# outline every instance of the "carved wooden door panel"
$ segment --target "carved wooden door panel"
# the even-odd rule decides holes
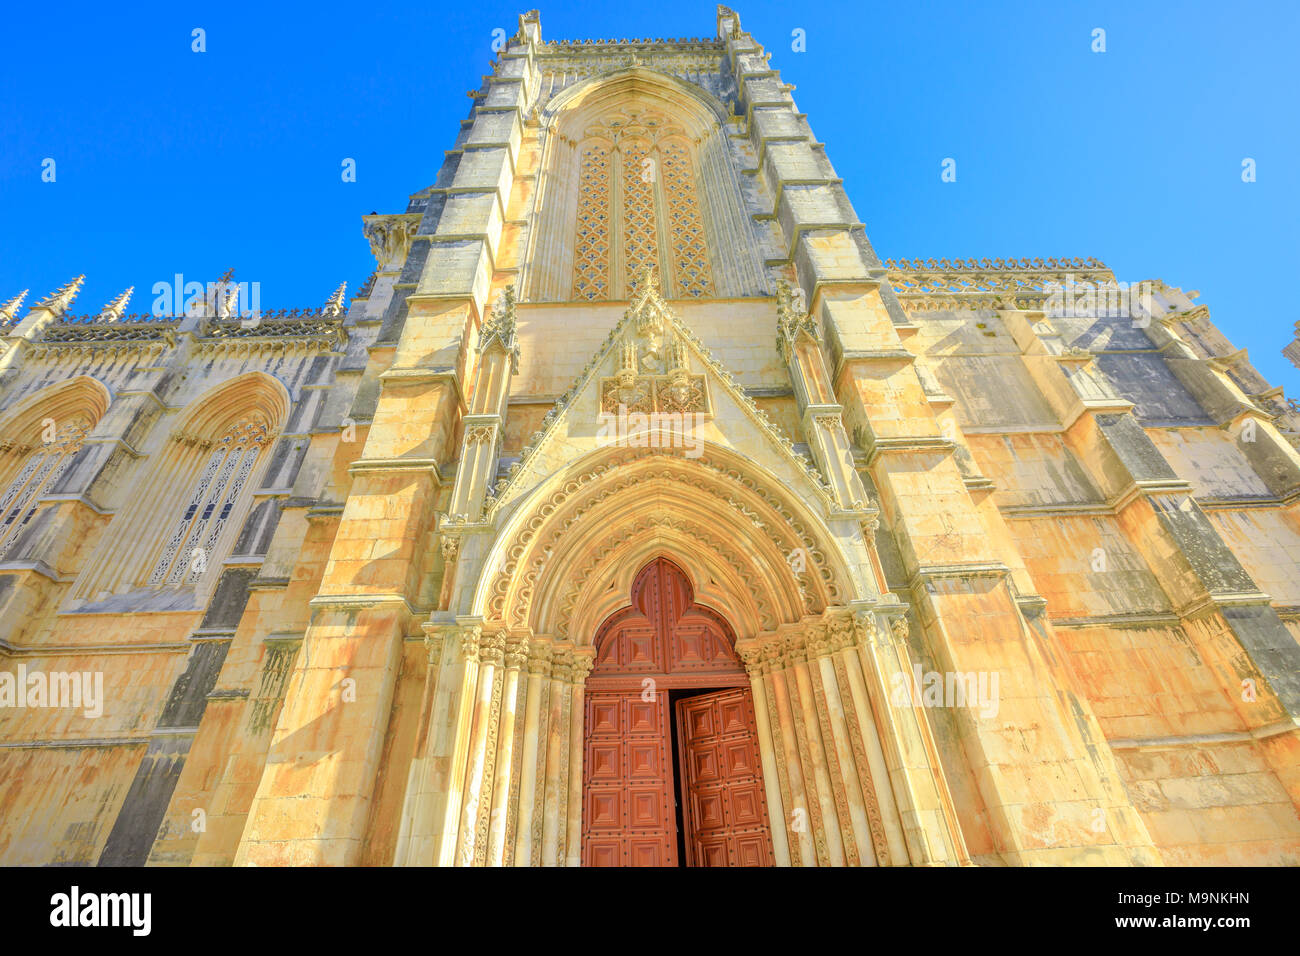
[[[676,705],[678,741],[682,778],[682,808],[685,827],[686,866],[769,866],[773,863],[752,700],[748,688],[736,688],[677,701]]]
[[[677,796],[695,801],[695,816],[686,802],[681,809],[689,865],[770,865],[772,859],[748,679],[734,651],[734,634],[725,620],[713,610],[696,603],[688,575],[670,561],[660,557],[641,569],[631,587],[631,605],[609,616],[595,636],[595,665],[586,682],[584,721],[582,863],[589,866],[676,866],[679,862]],[[674,735],[670,694],[696,689],[731,688],[681,701],[675,713],[680,731]],[[674,736],[681,780],[674,770]]]
[[[584,773],[584,837],[582,850],[584,866],[677,866],[677,836],[667,694],[659,693],[647,701],[639,691],[592,692],[586,695]]]

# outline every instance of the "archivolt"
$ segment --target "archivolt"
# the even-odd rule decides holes
[[[823,523],[770,475],[755,472],[752,464],[719,446],[706,446],[702,459],[688,459],[679,450],[606,449],[553,477],[519,505],[498,536],[476,591],[474,612],[493,622],[586,641],[591,635],[572,625],[589,617],[589,608],[602,605],[605,581],[629,585],[634,555],[643,562],[656,553],[684,555],[710,569],[710,579],[700,582],[701,603],[708,603],[711,579],[717,586],[716,600],[730,605],[719,609],[732,619],[739,633],[753,633],[845,601],[853,592],[846,566]],[[617,587],[621,599],[627,587]]]
[[[0,438],[15,445],[28,448],[40,446],[44,420],[54,420],[56,429],[69,421],[84,420],[91,429],[97,424],[107,410],[111,397],[108,387],[95,379],[83,374],[62,382],[43,388],[19,402],[0,417]]]
[[[290,396],[284,385],[272,376],[260,371],[253,371],[238,376],[211,388],[189,404],[177,422],[171,434],[178,439],[194,438],[208,440],[218,437],[233,423],[244,418],[260,418],[269,429],[276,430],[285,422],[290,406]]]

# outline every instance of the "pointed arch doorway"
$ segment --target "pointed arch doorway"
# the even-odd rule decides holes
[[[749,679],[735,654],[733,630],[719,614],[695,602],[689,577],[674,563],[661,556],[645,566],[633,581],[630,605],[608,617],[595,634],[595,663],[585,691],[582,829],[582,863],[587,866],[763,866],[774,863]]]

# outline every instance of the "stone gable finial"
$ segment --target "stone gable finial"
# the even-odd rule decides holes
[[[44,309],[56,317],[62,317],[77,295],[84,282],[84,273],[70,281],[35,304],[32,309]]]
[[[676,318],[663,296],[659,287],[657,271],[653,265],[646,265],[638,273],[629,309],[625,313],[625,317],[633,317],[636,334],[641,336],[656,335],[662,332],[666,319],[671,316]]]
[[[97,317],[98,322],[115,322],[120,320],[133,293],[135,287],[131,286],[125,290],[103,307]]]
[[[16,296],[0,307],[0,323],[8,324],[14,321],[18,310],[30,290],[24,289]]]

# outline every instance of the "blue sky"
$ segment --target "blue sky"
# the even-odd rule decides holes
[[[1296,58],[1300,49],[1300,4],[1294,3],[745,3],[736,5],[744,27],[765,45],[830,157],[881,257],[1097,256],[1125,282],[1157,277],[1200,294],[1216,323],[1272,382],[1300,398],[1300,374],[1280,356],[1300,312],[1290,294],[1300,258],[1300,131]],[[23,5],[7,9],[5,55],[0,60],[0,301],[29,286],[32,301],[81,271],[88,278],[77,308],[92,312],[127,285],[136,285],[135,310],[148,311],[152,283],[180,274],[206,282],[233,265],[238,279],[260,282],[262,308],[315,306],[345,278],[354,290],[373,268],[359,216],[404,210],[407,195],[431,183],[490,62],[493,28],[513,33],[522,4],[370,3],[242,4]],[[552,3],[540,8],[546,39],[712,36],[715,4],[660,0],[654,3]],[[941,182],[940,163],[957,159],[957,182]],[[357,182],[340,179],[343,157],[357,160]],[[206,30],[207,53],[190,51],[194,27]],[[42,160],[56,159],[56,182],[41,182]],[[1106,53],[1092,53],[1092,30],[1106,30]],[[1242,183],[1241,163],[1256,160],[1257,182]],[[806,53],[791,50],[794,29],[806,31]]]

